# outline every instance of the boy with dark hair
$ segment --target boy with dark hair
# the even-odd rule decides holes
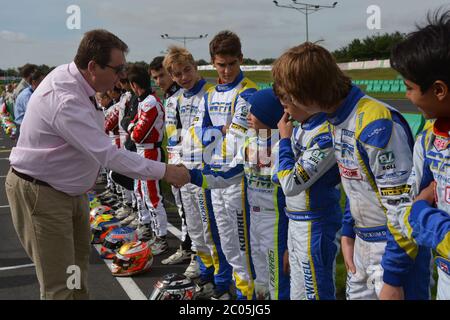
[[[139,101],[138,112],[135,118],[129,125],[128,130],[132,140],[136,143],[137,153],[145,158],[164,162],[163,158],[164,154],[161,147],[164,133],[164,110],[159,98],[152,94],[150,77],[144,68],[134,65],[128,71],[128,78],[131,88],[138,97]],[[139,210],[139,222],[138,233],[142,241],[151,241],[151,246],[153,255],[158,255],[169,249],[166,238],[167,232],[167,217],[163,202],[163,198],[160,191],[159,182],[154,180],[139,180],[135,182],[137,191],[135,193],[136,197],[142,196],[141,204]],[[151,228],[156,236],[154,240],[152,235]]]
[[[275,63],[272,72],[280,99],[311,114],[325,112],[330,124],[335,156],[338,164],[343,187],[349,200],[351,217],[345,218],[341,240],[344,259],[348,269],[347,290],[347,299],[367,299],[386,298],[429,299],[430,249],[420,248],[401,234],[399,220],[394,209],[400,202],[412,164],[413,137],[406,121],[397,110],[364,94],[358,87],[352,86],[351,81],[339,68],[331,54],[322,47],[308,42],[288,50]]]
[[[243,58],[240,39],[236,34],[230,31],[221,31],[213,38],[209,45],[212,62],[219,75],[218,84],[207,92],[200,103],[198,116],[195,121],[196,133],[200,141],[206,146],[214,142],[216,152],[211,159],[204,159],[208,164],[220,166],[234,158],[239,142],[243,143],[248,126],[247,119],[249,105],[247,100],[257,90],[257,86],[250,80],[245,78],[240,68]],[[244,181],[243,176],[240,182],[223,189],[216,189],[211,191],[213,201],[212,206],[214,212],[210,214],[210,220],[216,221],[219,233],[220,243],[228,263],[232,266],[238,295],[238,299],[251,299],[253,295],[253,276],[249,242],[249,212],[245,206]],[[217,288],[213,298],[218,299],[230,298],[224,285],[222,288]]]
[[[437,299],[450,300],[450,177],[449,173],[450,161],[450,54],[450,11],[437,10],[435,14],[428,16],[428,24],[409,34],[406,39],[394,47],[391,54],[391,65],[404,77],[404,81],[407,88],[406,97],[417,106],[426,119],[436,119],[434,124],[420,134],[415,143],[413,159],[413,168],[408,183],[410,190],[404,197],[402,204],[398,208],[403,233],[420,245],[424,245],[437,251],[436,264],[438,268],[438,278]]]

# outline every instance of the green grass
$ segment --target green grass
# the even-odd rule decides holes
[[[383,80],[387,80],[396,79],[400,76],[398,72],[393,69],[389,68],[377,68],[379,69],[359,70],[350,70],[344,71],[344,73],[354,80],[377,80],[375,79]]]
[[[349,76],[353,80],[387,80],[396,79],[400,76],[394,69],[388,68],[378,68],[380,69],[360,70],[354,70],[344,71],[345,74]],[[257,83],[269,83],[273,82],[272,76],[270,71],[248,71],[250,72],[245,72],[245,76]],[[405,93],[370,93],[371,96],[378,99],[405,99]],[[217,72],[214,70],[200,71],[200,73],[204,78],[209,80],[217,78]],[[365,90],[365,86],[359,86],[364,90]]]
[[[245,76],[255,82],[258,82],[269,83],[273,81],[271,74],[269,71],[247,71],[249,72],[244,72]],[[202,70],[204,71],[200,71],[200,73],[204,78],[209,79],[217,79],[218,76],[216,71],[214,70]]]

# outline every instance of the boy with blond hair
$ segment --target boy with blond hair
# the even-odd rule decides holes
[[[203,79],[198,72],[197,65],[191,53],[186,48],[171,46],[163,62],[164,67],[171,77],[181,88],[180,94],[166,104],[166,130],[168,141],[167,149],[169,157],[169,163],[177,164],[181,163],[190,169],[201,168],[202,164],[192,161],[193,152],[189,141],[185,141],[197,113],[200,102],[205,94],[212,86]],[[197,253],[197,260],[200,266],[200,283],[205,283],[197,294],[197,298],[210,298],[213,294],[214,286],[221,286],[224,282],[227,286],[230,273],[230,268],[226,261],[220,246],[214,246],[212,239],[212,233],[217,234],[217,226],[209,220],[207,212],[213,210],[205,205],[211,202],[211,192],[191,184],[188,184],[179,189],[173,188],[174,193],[180,194],[179,201],[184,209],[187,230],[193,244],[193,248]],[[192,275],[188,268],[184,275]],[[209,251],[212,246],[214,250]]]

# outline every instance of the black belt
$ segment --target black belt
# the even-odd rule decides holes
[[[52,187],[47,183],[45,182],[34,178],[30,176],[23,173],[21,173],[17,171],[13,168],[12,167],[12,172],[15,174],[19,177],[27,181],[38,184],[39,185],[47,186],[48,187]]]

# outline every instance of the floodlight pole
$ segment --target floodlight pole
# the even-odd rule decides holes
[[[198,36],[170,36],[167,34],[161,34],[161,38],[165,39],[178,41],[183,42],[184,47],[186,48],[186,42],[188,41],[192,41],[205,38],[209,35],[207,34],[202,34]]]
[[[309,20],[308,16],[313,13],[326,8],[335,8],[338,3],[339,2],[335,2],[331,5],[321,5],[305,3],[297,2],[296,0],[292,0],[293,4],[289,5],[282,5],[277,2],[279,1],[274,0],[273,3],[278,7],[292,9],[294,9],[304,14],[306,19],[306,40],[308,43],[309,39]]]

